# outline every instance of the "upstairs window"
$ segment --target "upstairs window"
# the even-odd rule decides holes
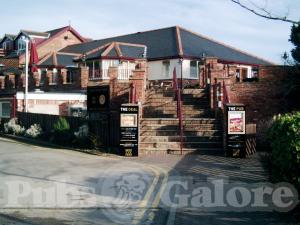
[[[198,78],[198,62],[193,60],[191,61],[190,62],[190,77],[193,78]]]
[[[68,69],[66,79],[66,83],[70,83],[69,84],[73,83],[74,79],[73,75],[73,71],[69,70]]]
[[[57,84],[58,78],[58,71],[55,67],[52,71],[52,84]]]
[[[169,77],[170,71],[170,61],[168,60],[166,60],[162,62],[163,66],[163,76],[165,77]]]
[[[20,38],[19,37],[17,44],[18,42],[18,50],[24,50],[26,47],[26,42]]]

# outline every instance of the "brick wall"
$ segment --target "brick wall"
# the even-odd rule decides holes
[[[65,47],[71,45],[81,43],[81,42],[72,32],[68,31],[66,31],[45,44],[44,44],[37,48],[37,50],[39,58],[43,58],[46,55],[52,52],[56,52]],[[23,57],[20,57],[20,64],[24,64],[25,60],[25,56],[21,56]]]
[[[246,82],[234,83],[229,86],[227,90],[231,103],[242,103],[246,105],[246,115],[247,123],[256,123],[257,127],[257,136],[258,148],[266,148],[266,131],[270,123],[270,119],[275,115],[279,113],[283,113],[287,111],[287,103],[283,97],[284,88],[283,87],[284,83],[284,79],[286,78],[288,71],[285,67],[279,66],[261,66],[259,70],[259,82]]]

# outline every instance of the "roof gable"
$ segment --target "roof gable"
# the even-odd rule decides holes
[[[171,57],[178,54],[176,43],[176,32],[175,27],[170,27],[172,28],[168,28],[150,31],[143,32],[139,32],[132,34],[115,37],[80,44],[69,46],[61,50],[64,52],[80,53],[82,54],[91,50],[99,46],[112,42],[119,42],[139,44],[146,45],[147,47],[147,52],[148,58]]]
[[[9,34],[5,34],[3,38],[1,40],[0,38],[0,43],[1,45],[4,41],[8,40],[13,41],[15,39],[16,35]]]
[[[147,46],[147,56],[148,60],[156,60],[166,58],[185,57],[192,58],[215,57],[225,61],[230,62],[260,65],[261,64],[273,64],[265,60],[227,45],[187,30],[180,27],[176,26],[162,29],[134,33],[126,35],[103,39],[86,43],[68,46],[61,51],[65,52],[78,53],[83,54],[102,45],[112,42],[124,42],[129,43],[142,44]]]
[[[81,55],[82,56],[78,58],[75,60],[85,57],[86,60],[98,59],[103,58],[111,58],[126,59],[124,58],[131,59],[138,59],[145,58],[146,48],[146,46],[144,45],[135,44],[119,42],[112,42],[96,48],[88,52]]]

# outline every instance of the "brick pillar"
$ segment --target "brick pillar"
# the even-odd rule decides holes
[[[65,68],[61,69],[61,73],[59,77],[60,78],[59,81],[60,84],[66,84],[67,82],[67,69],[63,69]]]
[[[41,86],[40,85],[40,76],[38,72],[34,72],[33,75],[34,86],[37,87]]]
[[[136,91],[136,98],[137,102],[139,102],[143,103],[145,99],[146,83],[146,70],[144,69],[140,69],[142,70],[135,70],[134,69],[133,74],[130,78],[130,83],[133,83],[135,87]]]
[[[87,67],[81,67],[80,70],[80,86],[82,89],[86,89],[88,85],[89,77],[89,68]]]
[[[46,79],[47,77],[47,83],[48,85],[52,83],[53,83],[53,71],[51,70],[47,70]]]
[[[19,87],[23,87],[24,89],[25,85],[25,75],[23,72],[20,76],[19,81]]]
[[[5,89],[5,77],[4,76],[0,76],[0,89]]]
[[[15,88],[15,75],[13,74],[9,74],[8,77],[9,87],[11,88]]]
[[[112,98],[117,95],[117,89],[116,85],[117,85],[118,72],[118,68],[116,67],[110,67],[108,70],[109,81],[110,91],[110,98]]]

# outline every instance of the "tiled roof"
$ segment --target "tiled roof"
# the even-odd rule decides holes
[[[6,39],[10,39],[9,40],[13,41],[16,36],[16,35],[9,34],[5,34],[3,38],[1,39],[0,40],[0,45],[2,42],[3,41]]]
[[[108,57],[117,58],[127,58],[138,59],[145,58],[144,55],[146,46],[144,45],[140,45],[125,43],[116,42],[112,42],[103,46],[100,46],[94,49],[87,53],[86,54],[86,60],[99,58],[103,57],[110,58]]]
[[[31,35],[34,36],[38,36],[45,37],[45,38],[49,37],[49,33],[43,32],[32,31],[26,30],[21,30],[21,32],[29,36]]]
[[[181,57],[203,58],[203,56],[208,57],[216,57],[222,60],[233,62],[237,62],[249,64],[271,64],[266,60],[262,59],[224,44],[182,28],[176,27],[177,26],[155,30],[135,33],[121,36],[98,40],[69,46],[60,51],[65,52],[78,53],[82,54],[110,42],[121,42],[142,44],[147,46],[147,56],[148,60],[155,60],[164,58]]]
[[[4,67],[5,69],[10,68],[18,68],[19,66],[19,62],[18,58],[0,58],[0,64],[4,65]]]
[[[53,36],[55,35],[68,27],[69,26],[64,26],[66,27],[63,27],[51,30],[45,32],[48,33],[49,33],[51,38]]]
[[[54,54],[51,54],[51,55],[38,65],[42,67],[54,66],[63,67],[69,66],[73,66],[77,65],[73,62],[74,55],[55,54]]]

